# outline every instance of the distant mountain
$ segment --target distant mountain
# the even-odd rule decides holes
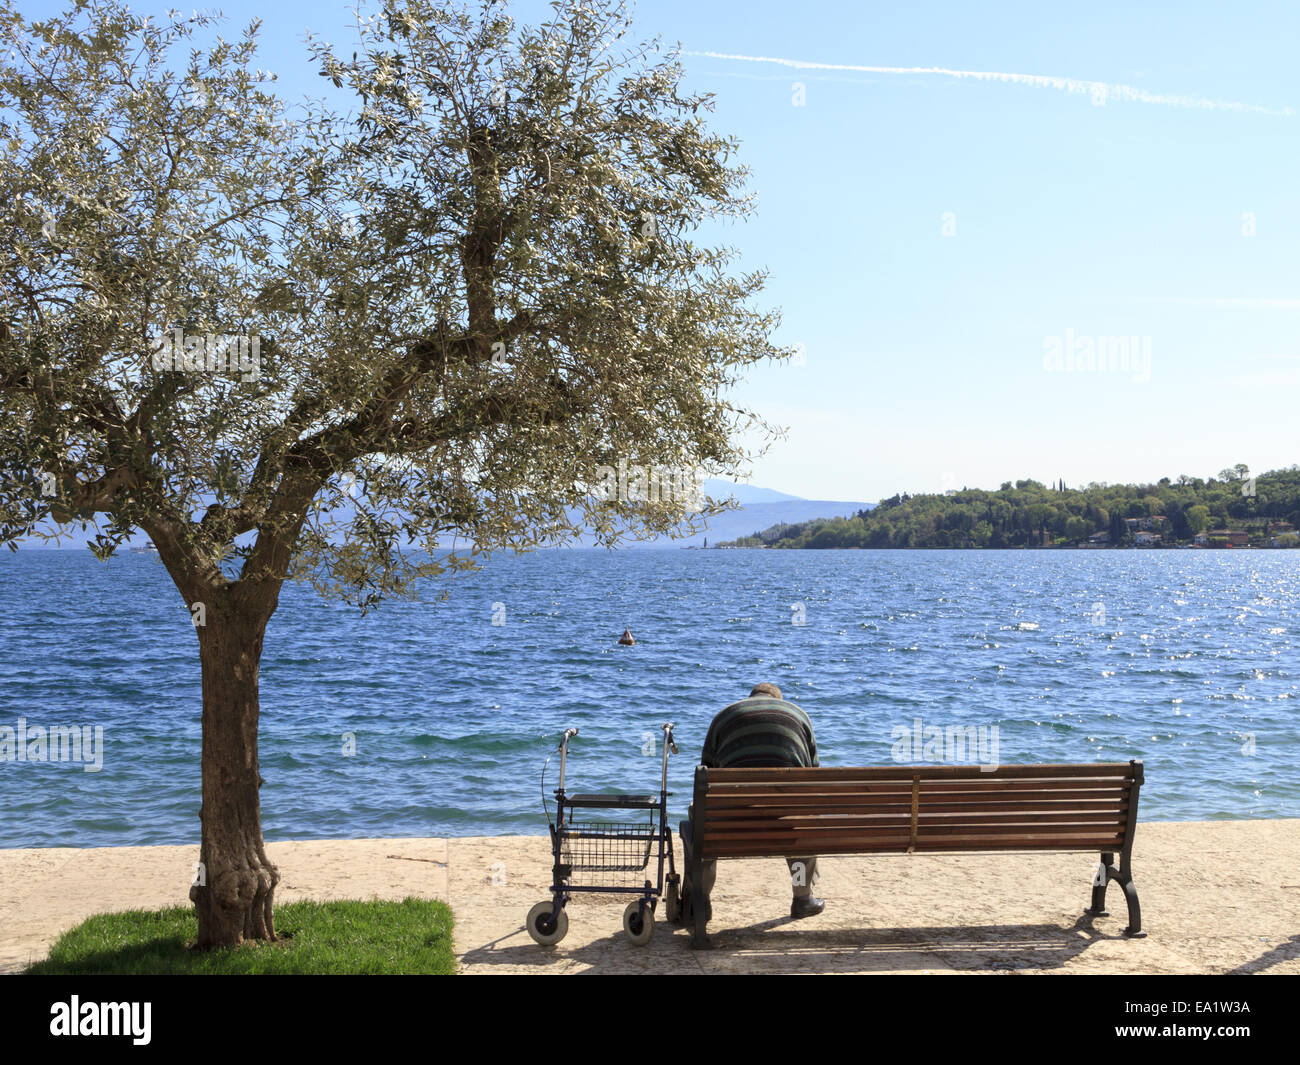
[[[788,497],[780,501],[751,503],[710,518],[707,532],[695,537],[677,540],[663,538],[644,544],[628,544],[632,546],[678,547],[701,546],[707,537],[711,548],[719,543],[753,535],[777,525],[804,523],[820,518],[847,517],[861,510],[871,509],[875,504],[865,502],[809,500]]]
[[[823,518],[844,517],[875,506],[866,502],[809,500],[763,487],[715,479],[702,482],[703,492],[717,501],[731,496],[742,506],[709,518],[707,530],[696,536],[676,540],[666,537],[643,541],[626,540],[621,547],[702,547],[706,538],[711,545],[748,536],[776,525],[797,524]],[[133,548],[142,548],[147,541],[142,535],[131,541]],[[74,543],[77,548],[84,550],[84,538]],[[583,545],[592,546],[591,538],[583,537]],[[448,538],[442,546],[451,547],[452,541]],[[25,546],[40,547],[39,542]],[[346,517],[341,510],[338,516]]]
[[[709,479],[702,482],[702,491],[711,498],[722,499],[730,496],[742,505],[791,501],[804,501],[802,497],[795,496],[769,489],[747,484],[741,484],[718,479]]]
[[[742,504],[738,508],[712,516],[705,531],[693,537],[674,539],[665,536],[645,541],[625,541],[623,547],[703,547],[706,538],[711,548],[722,542],[750,536],[774,526],[799,524],[823,518],[846,517],[873,507],[874,503],[847,501],[808,500],[759,487],[712,480],[703,483],[705,493],[712,498],[720,500],[730,496]],[[590,544],[590,540],[584,536],[583,544]]]

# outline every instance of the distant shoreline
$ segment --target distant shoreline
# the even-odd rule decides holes
[[[1050,545],[1010,545],[978,547],[969,545],[926,546],[816,547],[810,545],[784,546],[773,544],[722,544],[709,548],[685,548],[699,550],[764,550],[787,551],[795,550],[826,551],[888,551],[909,552],[958,551],[1026,552],[1043,551],[1164,551],[1185,550],[1208,551],[1241,551],[1246,550],[1279,551],[1293,550],[1294,547],[1266,545],[1227,545],[1215,546],[1192,544],[1128,545],[1096,545],[1074,544]]]
[[[844,518],[823,518],[767,525],[746,536],[724,539],[715,547],[860,548],[897,549],[1073,548],[1300,547],[1300,465],[1252,476],[1247,465],[1239,464],[1208,480],[1184,475],[1147,484],[1067,486],[1062,479],[1050,485],[1029,479],[1006,481],[996,490],[965,488],[913,495],[902,492]]]

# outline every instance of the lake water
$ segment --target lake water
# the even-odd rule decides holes
[[[995,727],[1000,763],[1146,760],[1143,819],[1300,817],[1300,551],[795,552],[646,550],[556,551],[490,561],[482,571],[447,581],[450,598],[388,604],[368,617],[290,586],[268,632],[262,666],[262,800],[268,840],[545,832],[539,773],[564,726],[581,727],[569,764],[571,789],[655,790],[659,765],[644,736],[674,719],[681,753],[671,762],[674,817],[688,805],[692,769],[712,715],[760,681],[773,681],[812,715],[824,765],[890,764],[901,727]],[[132,553],[102,564],[83,552],[27,550],[0,558],[0,726],[103,726],[103,766],[97,773],[66,763],[0,762],[0,847],[183,843],[198,840],[200,701],[197,643],[188,612],[156,558]],[[631,649],[615,644],[626,624],[638,639]],[[355,736],[355,754],[344,755],[345,733]]]

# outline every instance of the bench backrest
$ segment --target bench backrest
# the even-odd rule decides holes
[[[985,772],[977,766],[891,766],[852,768],[829,767],[798,769],[696,769],[693,830],[702,859],[886,852],[930,852],[1018,850],[1123,852],[1131,842],[1143,769],[1141,760],[1123,763],[1064,765],[1007,765]]]

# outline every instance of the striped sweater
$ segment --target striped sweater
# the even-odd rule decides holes
[[[746,699],[730,705],[715,716],[708,731],[701,757],[701,764],[711,768],[806,767],[818,765],[814,731],[808,715],[796,705],[784,700],[761,696]]]

